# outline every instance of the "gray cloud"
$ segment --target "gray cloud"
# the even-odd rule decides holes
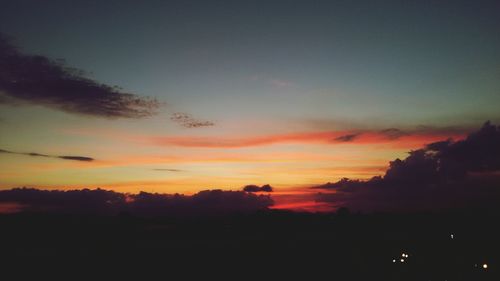
[[[362,134],[358,133],[356,134],[349,134],[340,136],[334,139],[335,141],[340,142],[349,142],[353,141]]]
[[[88,162],[96,160],[92,158],[91,157],[79,156],[59,156],[49,155],[31,152],[29,153],[21,152],[17,152],[1,149],[0,148],[0,153],[14,154],[19,155],[23,155],[35,157],[39,157],[54,158],[66,160],[79,161]]]
[[[139,118],[153,115],[160,104],[156,99],[138,96],[134,94],[123,92],[119,87],[106,85],[86,77],[83,71],[66,66],[63,60],[55,60],[42,56],[27,55],[19,52],[17,48],[11,45],[5,37],[0,32],[0,104],[12,104],[16,105],[31,104],[39,105],[67,112],[101,117],[116,118]]]
[[[127,212],[135,215],[150,216],[179,215],[177,216],[226,214],[239,213],[249,213],[267,209],[275,203],[269,195],[257,195],[241,191],[207,190],[201,191],[192,195],[172,194],[164,194],[141,192],[137,194],[126,194],[100,189],[92,190],[88,189],[76,190],[44,190],[29,188],[15,188],[8,190],[0,190],[0,202],[16,203],[20,205],[17,211],[67,213],[83,213],[116,215],[122,212]]]
[[[255,192],[273,192],[273,188],[269,184],[265,184],[260,187],[256,185],[247,185],[243,187],[243,191],[252,193]]]
[[[206,127],[213,126],[215,125],[212,121],[201,120],[193,118],[190,114],[186,113],[178,112],[176,112],[171,115],[170,119],[174,122],[186,128],[193,128]]]

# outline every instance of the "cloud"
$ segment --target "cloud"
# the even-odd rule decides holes
[[[0,153],[14,154],[19,155],[24,155],[28,156],[37,157],[56,158],[66,160],[80,161],[87,162],[94,161],[95,159],[90,157],[80,156],[56,156],[43,154],[31,152],[31,153],[9,151],[9,150],[0,149]]]
[[[465,129],[450,130],[448,127],[444,129],[429,127],[405,131],[395,131],[398,129],[389,129],[389,131],[372,130],[338,131],[303,132],[295,133],[242,137],[210,137],[206,136],[158,137],[150,137],[145,141],[158,145],[171,145],[185,147],[216,148],[234,148],[258,146],[286,143],[313,143],[336,144],[340,143],[359,144],[390,143],[408,148],[413,147],[417,147],[423,144],[449,137],[463,137]]]
[[[381,132],[379,133],[383,135],[386,137],[391,140],[395,140],[401,138],[401,137],[409,135],[410,133],[405,132],[397,128],[390,128],[379,131]]]
[[[16,105],[29,104],[40,105],[71,113],[81,114],[100,117],[117,118],[139,118],[153,115],[160,104],[156,99],[138,96],[134,94],[123,92],[120,88],[100,83],[86,77],[83,71],[66,66],[64,61],[51,59],[43,56],[26,55],[19,52],[17,48],[11,45],[4,35],[0,34],[0,91],[0,104],[12,104]]]
[[[156,171],[160,171],[175,172],[181,172],[184,170],[177,169],[161,168],[156,168],[152,170]]]
[[[330,132],[320,132],[318,133],[301,133],[295,134],[275,135],[251,137],[246,138],[218,137],[198,137],[194,136],[178,137],[156,137],[150,138],[150,142],[159,145],[171,145],[187,147],[221,148],[232,148],[268,145],[276,143],[301,142],[315,142],[313,141],[326,142],[328,141],[335,135]]]
[[[414,128],[407,129],[391,128],[385,129],[378,131],[379,134],[385,137],[390,140],[396,140],[405,137],[417,135],[442,136],[446,135],[453,136],[464,134],[470,131],[470,129],[465,127],[459,126],[452,126],[440,127],[424,125],[419,125]]]
[[[252,193],[255,192],[273,192],[273,188],[268,184],[265,184],[260,187],[256,185],[247,185],[243,187],[243,191]]]
[[[141,192],[137,194],[126,194],[100,189],[91,190],[87,189],[62,191],[57,189],[52,191],[27,188],[16,188],[14,189],[0,191],[0,203],[9,203],[21,211],[34,212],[79,213],[87,213],[107,215],[115,215],[121,212],[127,212],[134,215],[147,216],[177,215],[181,216],[192,215],[209,215],[254,212],[260,210],[265,210],[275,204],[269,195],[257,195],[239,191],[207,190],[199,192],[193,195],[171,194],[164,194]]]
[[[174,122],[186,128],[196,128],[213,126],[216,124],[210,121],[202,120],[201,120],[193,118],[190,114],[180,112],[176,112],[171,115],[170,119]]]
[[[343,135],[335,138],[334,140],[338,142],[349,142],[354,141],[357,137],[361,135],[362,134],[346,134],[348,135]]]
[[[68,160],[82,161],[86,161],[89,162],[94,160],[93,158],[80,156],[57,156],[57,158]]]
[[[142,215],[168,215],[172,214],[181,215],[208,214],[222,214],[248,212],[269,209],[274,203],[270,196],[266,195],[257,195],[240,191],[206,190],[197,193],[191,196],[177,194],[171,195],[161,194],[157,194],[142,192],[132,197],[132,202],[129,203],[130,210],[134,213]]]
[[[407,158],[391,161],[387,170],[383,176],[378,176],[366,181],[354,180],[345,178],[335,183],[328,183],[314,188],[333,191],[334,193],[319,193],[316,199],[320,202],[327,202],[339,207],[344,206],[360,210],[396,210],[431,209],[465,207],[490,207],[497,206],[500,201],[500,126],[496,126],[487,121],[481,129],[468,135],[465,139],[457,141],[447,140],[430,143],[422,148],[410,152]]]
[[[118,212],[124,207],[126,196],[123,194],[100,189],[92,190],[87,189],[62,191],[60,190],[52,190],[52,191],[27,188],[15,188],[13,189],[0,191],[0,202],[5,203],[15,203],[22,206],[22,211],[33,212],[52,212],[75,213],[113,214]]]

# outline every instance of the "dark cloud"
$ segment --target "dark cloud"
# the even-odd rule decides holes
[[[4,153],[20,155],[25,155],[34,157],[38,157],[55,158],[66,160],[81,161],[87,162],[94,161],[95,159],[90,157],[78,156],[56,156],[43,154],[31,152],[31,153],[20,152],[16,152],[0,149],[0,153]]]
[[[0,33],[0,103],[7,104],[37,104],[71,113],[75,113],[101,117],[120,118],[138,118],[153,115],[160,104],[157,100],[138,96],[134,94],[122,92],[120,88],[103,84],[86,77],[83,71],[66,66],[63,60],[53,60],[43,56],[26,55],[21,53]]]
[[[349,142],[353,141],[362,134],[358,133],[356,134],[349,134],[340,136],[335,138],[334,140],[338,142]]]
[[[365,184],[365,182],[364,181],[356,180],[352,180],[348,178],[342,178],[342,179],[334,183],[329,182],[325,184],[313,187],[319,189],[337,189],[350,190],[350,188],[357,186],[361,186]]]
[[[57,158],[68,160],[82,161],[86,161],[89,162],[94,160],[93,158],[80,156],[57,156]]]
[[[0,191],[0,203],[14,204],[20,211],[29,212],[81,213],[104,214],[117,214],[121,212],[126,212],[136,215],[150,216],[169,215],[202,215],[225,214],[248,212],[253,212],[266,209],[275,204],[269,195],[257,195],[239,191],[208,190],[202,191],[190,196],[178,194],[164,194],[141,192],[137,194],[125,194],[100,189],[92,190],[87,189],[66,191],[56,190],[51,191],[28,188],[16,188],[14,189]]]
[[[203,214],[222,214],[246,212],[252,212],[266,209],[274,204],[270,196],[252,194],[240,191],[206,190],[197,193],[191,196],[176,194],[172,195],[162,194],[156,194],[143,192],[133,196],[133,200],[129,205],[131,212],[144,215],[162,215],[175,214],[180,215]]]
[[[256,185],[247,185],[243,187],[243,191],[248,192],[273,192],[273,188],[268,184],[265,184],[260,187]]]
[[[174,122],[186,128],[193,128],[206,127],[213,126],[216,124],[212,122],[204,120],[199,120],[194,118],[189,114],[180,112],[176,112],[171,115],[170,119]]]
[[[101,189],[91,190],[87,189],[66,191],[56,190],[48,191],[29,188],[16,188],[9,190],[0,190],[0,202],[6,202],[19,204],[23,206],[23,211],[32,212],[57,212],[80,213],[111,214],[116,213],[124,207],[126,195]]]
[[[447,140],[428,144],[424,148],[409,152],[408,158],[391,161],[385,175],[376,177],[366,181],[343,179],[335,183],[329,183],[314,188],[336,191],[333,193],[319,193],[317,197],[318,201],[331,203],[339,207],[344,206],[360,210],[425,209],[454,208],[470,206],[477,207],[486,207],[497,206],[500,202],[500,128],[487,121],[481,129],[468,135],[465,139],[457,141]]]

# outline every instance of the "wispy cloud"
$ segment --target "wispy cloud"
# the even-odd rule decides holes
[[[349,142],[353,141],[361,135],[359,134],[346,134],[348,135],[343,135],[335,138],[334,140],[338,142]]]
[[[191,114],[180,112],[176,112],[171,115],[170,119],[174,122],[186,128],[193,128],[208,127],[213,126],[216,124],[214,122],[206,120],[202,120],[194,118]]]
[[[361,144],[390,143],[397,146],[408,147],[424,144],[444,138],[459,138],[465,135],[465,130],[451,130],[447,128],[442,129],[438,128],[430,127],[425,129],[421,128],[413,130],[401,131],[393,129],[388,130],[367,130],[343,131],[310,132],[242,137],[213,137],[197,136],[149,137],[146,141],[156,145],[170,145],[188,147],[215,148],[233,148],[259,146],[287,143],[310,143],[339,144],[343,143],[350,144]]]
[[[156,168],[154,169],[153,170],[153,171],[157,171],[172,172],[180,172],[184,171],[179,169],[163,168]]]
[[[21,152],[17,152],[1,149],[0,148],[0,153],[23,155],[35,157],[39,157],[54,158],[66,160],[79,161],[87,162],[94,161],[94,159],[90,157],[80,156],[58,156],[43,154],[31,152],[29,153]]]

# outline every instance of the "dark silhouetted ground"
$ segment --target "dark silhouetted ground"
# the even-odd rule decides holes
[[[67,277],[84,276],[102,276],[95,273],[105,268],[111,276],[127,275],[135,272],[140,277],[150,276],[165,280],[180,274],[186,277],[202,276],[207,279],[226,278],[237,280],[244,278],[281,280],[298,277],[305,280],[498,280],[500,243],[499,242],[498,215],[472,212],[409,214],[392,215],[388,214],[359,215],[342,212],[338,214],[303,214],[278,211],[264,211],[252,215],[170,218],[140,218],[124,214],[117,216],[99,216],[40,214],[13,214],[0,216],[0,248],[5,269],[13,265],[25,268],[14,272],[18,277],[27,275],[48,276],[65,272]]]

